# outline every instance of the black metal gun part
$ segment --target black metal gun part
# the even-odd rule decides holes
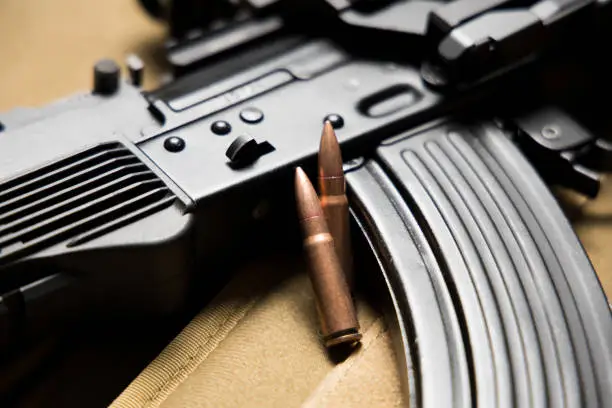
[[[274,0],[261,2],[241,2],[217,1],[216,4],[223,4],[226,11],[221,12],[199,1],[173,2],[165,14],[169,27],[168,57],[177,75],[182,75],[211,62],[227,57],[228,52],[258,44],[271,39],[298,32],[336,38],[352,48],[352,52],[423,63],[422,75],[427,84],[441,90],[461,88],[504,74],[555,48],[565,50],[574,42],[583,46],[595,38],[598,26],[604,25],[610,8],[607,1],[585,0],[457,0],[453,1],[363,0],[348,1],[326,0],[302,1]]]
[[[394,301],[396,316],[402,328],[404,364],[411,369],[415,380],[405,382],[415,386],[410,391],[423,406],[601,406],[610,398],[607,376],[612,364],[609,339],[612,334],[610,313],[598,280],[569,224],[533,168],[504,132],[492,123],[469,126],[450,121],[417,131],[383,144],[372,159],[349,169],[347,175],[353,211],[380,263]]]
[[[217,262],[231,262],[293,233],[291,174],[296,164],[313,171],[323,120],[332,120],[347,161],[359,158],[364,163],[347,171],[353,211],[381,266],[396,307],[407,379],[413,400],[427,406],[600,405],[611,397],[605,384],[612,367],[610,310],[591,264],[546,185],[562,184],[594,198],[599,189],[599,171],[610,171],[611,144],[591,131],[608,118],[593,101],[610,91],[609,81],[581,80],[603,70],[597,50],[605,40],[592,38],[606,31],[609,3],[588,1],[483,1],[293,2],[241,2],[251,11],[239,13],[220,0],[206,10],[223,10],[224,21],[193,12],[191,21],[177,17],[199,4],[195,0],[163,13],[173,16],[168,57],[174,68],[174,81],[146,93],[139,88],[141,66],[131,60],[131,81],[121,80],[118,67],[107,61],[94,67],[94,90],[41,108],[17,109],[0,115],[0,342],[15,344],[54,325],[55,320],[84,309],[97,315],[158,318],[183,308],[191,290],[209,286]],[[564,69],[577,59],[584,63],[577,69]]]

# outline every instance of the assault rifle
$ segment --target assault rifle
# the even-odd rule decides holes
[[[166,47],[172,71],[168,83],[150,92],[140,89],[143,66],[136,56],[128,59],[129,79],[124,81],[117,63],[104,59],[95,65],[92,90],[40,108],[20,108],[0,115],[0,337],[9,345],[43,332],[60,318],[82,311],[108,317],[156,318],[174,313],[214,280],[212,264],[234,261],[293,237],[296,229],[291,179],[297,164],[313,173],[322,121],[331,120],[343,148],[355,235],[375,258],[393,303],[405,383],[412,404],[426,407],[517,406],[601,406],[612,399],[612,317],[597,275],[548,186],[561,185],[593,198],[599,190],[599,173],[612,169],[608,103],[610,71],[605,61],[612,6],[601,0],[490,0],[422,1],[276,0],[143,2],[149,13],[168,22],[170,37]]]

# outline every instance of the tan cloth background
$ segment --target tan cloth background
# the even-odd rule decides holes
[[[104,406],[114,401],[114,407],[277,406],[399,406],[403,401],[386,323],[378,310],[360,296],[358,302],[364,337],[362,348],[340,364],[332,362],[316,338],[316,322],[311,291],[301,259],[288,258],[279,253],[279,258],[263,260],[247,266],[211,304],[206,308],[164,349],[177,332],[174,328],[149,327],[117,330],[88,336],[76,335],[62,345],[60,357],[45,361],[45,367],[25,383],[19,383],[18,369],[6,366],[0,368],[0,392],[8,390],[11,384],[21,384],[13,402],[21,406]],[[134,0],[1,0],[0,5],[0,111],[19,106],[39,105],[90,87],[93,62],[102,57],[111,57],[121,62],[129,52],[137,52],[146,61],[145,88],[154,87],[164,67],[161,45],[165,29],[144,15]],[[612,292],[612,182],[607,179],[600,197],[592,202],[572,198],[568,211],[608,294]],[[115,397],[133,381],[116,401]]]

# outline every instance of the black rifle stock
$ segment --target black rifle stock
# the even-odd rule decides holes
[[[108,60],[96,66],[94,90],[41,108],[17,109],[0,115],[0,332],[5,347],[45,331],[60,318],[85,310],[102,316],[148,318],[172,314],[215,278],[211,264],[233,262],[283,239],[296,239],[291,180],[295,165],[313,171],[323,120],[332,120],[344,152],[353,219],[377,260],[393,301],[405,381],[413,404],[429,407],[490,406],[601,406],[612,399],[612,322],[609,306],[590,262],[547,185],[562,184],[594,198],[600,186],[597,171],[610,170],[611,146],[591,133],[607,124],[605,108],[593,100],[609,91],[599,57],[610,12],[607,2],[584,1],[380,2],[285,1],[247,2],[247,19],[223,1],[212,2],[207,15],[197,1],[179,3],[165,10],[159,2],[145,2],[152,15],[168,17],[172,39],[167,48],[175,79],[155,91],[140,91],[138,66],[131,65],[132,81],[123,81]],[[212,29],[214,14],[226,20]]]

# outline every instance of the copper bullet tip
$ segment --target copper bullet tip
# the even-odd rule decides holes
[[[321,136],[319,154],[319,178],[339,178],[344,176],[342,161],[341,151],[339,143],[333,127],[329,121],[325,121],[324,127]]]
[[[319,216],[323,216],[323,212],[316,192],[308,177],[301,167],[297,167],[295,173],[295,190],[296,200],[298,204],[298,214],[300,221]]]

